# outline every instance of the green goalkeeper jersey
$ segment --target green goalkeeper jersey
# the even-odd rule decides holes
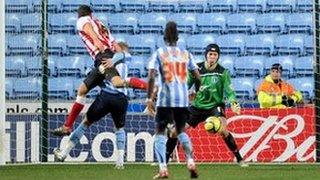
[[[235,93],[232,87],[231,82],[231,78],[228,70],[218,64],[214,70],[210,71],[206,69],[204,62],[198,64],[201,77],[201,85],[192,104],[195,107],[201,109],[209,109],[221,104],[225,104],[224,99],[224,92],[229,102],[233,102],[236,101]],[[191,87],[194,83],[194,78],[190,72],[188,75],[188,86]]]

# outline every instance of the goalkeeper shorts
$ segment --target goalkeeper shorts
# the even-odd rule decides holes
[[[200,123],[205,121],[208,117],[212,116],[219,117],[225,117],[225,110],[224,106],[217,106],[207,110],[208,109],[200,109],[193,106],[190,106],[189,109],[190,114],[190,118],[187,121],[188,124],[194,128]]]

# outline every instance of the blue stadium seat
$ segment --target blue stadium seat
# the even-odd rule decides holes
[[[19,99],[25,99],[32,100],[40,98],[41,92],[41,84],[40,80],[42,79],[38,78],[29,77],[27,78],[19,78],[15,80],[14,84],[13,95],[14,93],[14,98]]]
[[[50,78],[48,82],[48,97],[51,99],[62,99],[67,100],[71,99],[72,96],[73,98],[73,88],[74,90],[73,83],[73,78],[69,78],[67,77],[63,78],[59,77],[60,78]]]
[[[157,0],[151,0],[153,1],[149,1],[149,10],[155,12],[176,12],[178,8],[178,0],[169,1]]]
[[[78,9],[80,5],[89,5],[90,7],[90,0],[64,0],[62,1],[61,2],[61,11],[64,12],[77,12],[77,8]]]
[[[281,35],[276,38],[275,43],[275,52],[276,50],[279,55],[302,55],[304,52],[303,47],[304,49],[304,40],[303,35],[299,34],[290,34],[288,35]]]
[[[48,12],[51,13],[57,13],[61,11],[61,1],[63,0],[48,0]],[[40,0],[33,0],[33,11],[36,12],[40,12],[42,11],[41,6],[42,1]]]
[[[187,39],[187,35],[185,34],[180,33],[179,36],[177,43],[177,46],[182,48],[186,48],[187,42],[186,43]],[[159,36],[157,40],[157,46],[158,48],[164,46],[165,46],[165,42],[164,41],[163,36]]]
[[[127,42],[129,45],[130,49],[133,54],[151,54],[155,50],[156,44],[156,40],[154,36],[150,34],[142,34],[140,35],[136,35],[128,36]]]
[[[294,62],[294,70],[296,77],[302,77],[309,76],[313,76],[314,72],[313,67],[313,57],[311,56],[304,56],[302,57],[296,58],[296,60]]]
[[[294,64],[292,63],[296,60],[294,60],[294,56],[274,56],[266,59],[264,64],[265,64],[264,68],[265,74],[269,74],[270,69],[272,65],[272,64],[279,63],[282,65],[283,69],[282,76],[286,78],[291,77],[294,75],[293,68]]]
[[[132,61],[130,63],[128,67],[128,76],[131,77],[136,77],[140,78],[146,75],[146,73],[145,69],[147,62],[147,58],[144,56],[132,56]]]
[[[235,75],[234,69],[234,65],[235,57],[234,56],[230,56],[226,55],[228,56],[223,56],[219,57],[219,61],[218,61],[220,65],[221,65],[225,68],[229,70],[231,77],[234,77]]]
[[[28,14],[21,16],[21,32],[26,33],[40,33],[41,31],[41,14],[37,13],[30,13],[32,14]]]
[[[246,40],[246,46],[245,48],[246,54],[251,55],[272,55],[274,52],[274,42],[275,36],[271,34],[262,34],[260,35],[252,35],[247,37]]]
[[[42,76],[42,62],[41,57],[37,56],[39,57],[34,56],[36,57],[28,58],[30,57],[24,57],[28,59],[25,60],[27,75],[29,77],[38,77]],[[49,74],[48,74],[49,76],[51,75]]]
[[[166,14],[162,13],[145,13],[147,14],[143,14],[140,16],[138,25],[139,27],[139,31],[143,33],[161,33],[164,31],[166,23],[167,23],[167,18]]]
[[[266,1],[268,0],[238,0],[237,4],[237,8],[238,12],[253,12],[262,13],[266,11]]]
[[[178,3],[178,11],[181,12],[193,12],[202,13],[206,11],[207,9],[207,0],[196,0],[198,1],[192,0],[180,0]]]
[[[228,14],[222,13],[201,13],[197,14],[197,23],[198,31],[201,33],[217,33],[224,34],[222,33],[226,32],[226,15]]]
[[[312,55],[313,53],[314,48],[313,45],[313,41],[314,39],[312,35],[305,35],[304,38],[304,53],[307,55]]]
[[[232,12],[236,11],[237,5],[237,0],[208,0],[208,7],[210,11],[217,12],[215,11],[224,12]]]
[[[52,35],[49,35],[48,42],[48,53],[52,55],[61,55],[61,56],[67,53],[67,48],[66,46],[67,42],[64,34],[56,34]]]
[[[14,86],[13,84],[15,83],[12,83],[16,80],[15,79],[9,78],[5,78],[5,95],[6,99],[12,99],[13,97],[13,90]]]
[[[49,56],[48,59],[48,63],[49,75],[53,77],[56,77],[57,75],[57,71],[56,62],[58,58],[59,60],[60,56]]]
[[[195,14],[189,14],[173,13],[175,14],[171,14],[168,18],[168,20],[173,21],[175,21],[177,23],[178,29],[179,32],[188,33],[189,33],[193,34],[196,30],[196,18]]]
[[[204,55],[193,55],[195,63],[197,63],[197,64],[205,61],[205,59]]]
[[[67,48],[68,54],[72,55],[81,54],[86,54],[88,53],[84,43],[81,38],[77,35],[69,35],[71,36],[66,36],[67,40]]]
[[[120,0],[107,0],[109,1],[103,0],[91,0],[92,7],[95,12],[112,12],[112,13],[120,11]]]
[[[254,90],[254,79],[250,78],[232,78],[231,83],[232,81],[232,87],[233,85],[236,95],[237,99],[242,100],[251,100],[255,97]]]
[[[295,88],[295,89],[300,91],[303,95],[303,100],[309,102],[315,97],[314,90],[314,78],[312,77],[305,77],[303,78],[299,78],[289,79],[288,82],[292,84]]]
[[[240,15],[238,14],[232,14],[227,17],[227,24],[226,22],[227,31],[230,33],[248,33],[250,34],[255,32],[256,30],[256,14],[252,13],[245,13]]]
[[[288,33],[307,33],[312,34],[313,32],[313,28],[312,30],[313,25],[312,18],[312,14],[310,13],[294,13],[292,14],[288,14],[286,18],[286,28],[288,29]]]
[[[8,33],[13,33],[15,34],[20,33],[21,29],[21,16],[19,14],[13,13],[6,13],[5,16],[5,32]]]
[[[267,0],[267,10],[265,11],[270,12],[292,12],[295,8],[295,6],[296,0]]]
[[[15,36],[9,36],[8,43],[8,50],[10,55],[35,55],[39,53],[40,45],[40,35],[17,35]]]
[[[234,65],[235,73],[236,77],[254,77],[258,78],[262,76],[264,71],[263,70],[265,57],[263,56],[244,56],[240,57],[239,56],[236,60],[235,58]]]
[[[116,33],[121,32],[134,34],[137,30],[138,18],[136,13],[118,13],[116,14],[110,14],[109,21],[109,26],[111,30],[111,32],[115,32]]]
[[[4,2],[1,3],[5,3],[5,8],[6,12],[11,13],[27,13],[31,11],[32,7],[32,1],[30,0],[7,0]]]
[[[196,54],[203,54],[207,45],[212,43],[216,43],[216,39],[217,37],[211,34],[198,34],[196,35],[192,35],[187,38],[187,48],[191,53]]]
[[[221,53],[224,54],[229,54],[240,55],[244,54],[245,40],[246,36],[239,34],[231,34],[229,35],[222,35],[217,38],[216,42],[220,47]]]
[[[146,12],[148,8],[148,4],[149,5],[147,0],[136,0],[132,1],[124,0],[120,0],[120,1],[119,5],[120,3],[121,11],[124,12]]]
[[[283,33],[286,31],[285,26],[285,18],[284,14],[278,13],[265,13],[267,14],[262,14],[258,16],[257,15],[256,23],[257,33]]]
[[[5,76],[8,77],[22,77],[26,75],[26,68],[25,61],[30,57],[15,56],[5,57]]]
[[[48,27],[49,25],[49,32],[52,33],[75,33],[76,31],[76,25],[77,17],[76,13],[64,13],[62,14],[49,14],[48,18],[49,20]]]
[[[296,11],[301,12],[312,12],[313,10],[313,1],[311,0],[297,0],[296,9]]]
[[[117,33],[113,34],[112,34],[116,41],[119,42],[127,42],[128,39],[130,35],[122,33],[116,34]]]
[[[254,82],[254,90],[256,93],[258,89],[261,84],[265,79],[265,77],[263,77],[259,79]]]
[[[88,60],[88,56],[67,56],[56,59],[57,76],[62,77],[70,76],[75,77],[80,77],[84,76],[86,68],[86,63]]]

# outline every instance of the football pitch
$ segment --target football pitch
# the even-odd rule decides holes
[[[88,180],[104,179],[105,180],[137,180],[152,179],[153,176],[157,171],[158,166],[151,166],[148,164],[129,164],[122,170],[116,170],[112,164],[41,164],[36,165],[16,165],[0,166],[0,180],[34,180],[38,179],[55,180],[70,180],[74,179],[79,180],[83,179]],[[303,164],[291,165],[293,164],[280,165],[274,164],[270,165],[252,164],[248,167],[242,168],[236,165],[230,164],[199,164],[198,168],[200,175],[199,179],[241,179],[245,180],[254,179],[271,179],[275,180],[282,179],[290,179],[304,180],[308,179],[313,180],[320,179],[320,165],[313,164]],[[169,171],[170,175],[169,179],[189,179],[189,174],[185,166],[180,164],[178,165],[169,165]]]

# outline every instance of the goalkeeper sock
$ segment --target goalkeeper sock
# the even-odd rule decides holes
[[[155,135],[154,147],[156,156],[159,163],[160,169],[162,169],[166,167],[166,145],[167,137],[163,135],[159,134]]]
[[[138,78],[132,77],[127,79],[127,84],[128,82],[129,87],[137,89],[142,89],[146,90],[148,87],[148,86],[147,82],[144,81]]]
[[[64,124],[64,126],[70,129],[72,129],[72,127],[76,119],[84,107],[85,101],[85,97],[77,96],[76,101],[73,105],[72,109],[68,115],[68,117]]]
[[[118,129],[115,133],[116,137],[116,139],[117,149],[120,150],[124,150],[125,148],[125,142],[126,144],[125,139],[125,132],[123,128]]]
[[[178,135],[178,139],[182,145],[185,152],[186,158],[187,160],[192,159],[193,159],[192,144],[188,135],[184,132],[183,132]]]
[[[166,145],[166,161],[168,164],[171,155],[173,152],[177,144],[177,140],[179,139],[175,138],[168,138]]]
[[[237,162],[239,162],[243,159],[240,154],[239,152],[236,144],[234,138],[230,132],[229,135],[225,138],[224,139],[224,140],[228,147],[232,152],[235,156],[237,160]]]

